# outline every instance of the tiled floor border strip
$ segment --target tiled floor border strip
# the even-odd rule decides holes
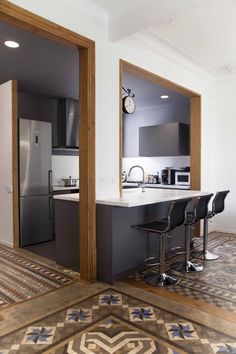
[[[136,300],[136,301],[140,301],[152,307],[158,308],[172,315],[182,317],[180,318],[191,322],[192,323],[196,324],[214,331],[217,333],[223,334],[225,333],[208,326],[194,320],[190,320],[186,317],[181,315],[175,315],[177,314],[172,312],[168,310],[167,310],[160,305],[154,305],[149,302],[145,300],[140,299],[135,296],[127,294],[122,291],[118,290],[114,287],[115,288],[111,287],[108,288],[103,290],[82,300],[76,302],[59,310],[54,312],[47,316],[42,316],[42,318],[33,321],[21,327],[2,336],[0,336],[0,340],[10,335],[33,325],[34,323],[39,322],[48,318],[61,312],[69,309],[77,305],[86,300],[88,300],[94,297],[104,293],[115,292],[120,294],[124,296],[130,297]],[[227,336],[233,338],[231,339],[235,340],[235,337],[231,336],[228,333]]]
[[[19,253],[13,249],[10,249],[6,246],[2,246],[4,245],[0,244],[0,248],[2,248],[7,252],[12,253],[17,257],[25,259],[30,262],[35,264],[59,275],[66,278],[67,277],[73,280],[76,278],[72,276],[67,273],[63,273],[63,271],[61,270],[54,269],[54,268],[48,265],[45,265],[44,263],[37,260],[38,261],[31,261],[33,260],[29,257],[32,257],[33,253],[26,251],[32,255],[27,255]]]
[[[125,296],[128,296],[133,298],[138,301],[142,301],[146,304],[152,307],[159,308],[164,311],[172,315],[181,317],[181,319],[184,319],[191,322],[192,323],[202,326],[211,330],[215,331],[216,333],[225,334],[225,333],[215,329],[211,327],[201,323],[202,322],[198,322],[195,320],[193,320],[181,315],[182,314],[177,315],[174,312],[167,310],[160,305],[154,305],[149,302],[148,301],[137,298],[136,296],[130,295],[119,290],[115,290],[119,293]],[[231,336],[227,334],[226,335],[234,339],[235,341],[235,337]],[[200,312],[201,312],[201,310],[197,310]]]
[[[4,338],[25,328],[28,327],[32,326],[35,323],[41,321],[51,316],[53,316],[61,312],[69,309],[84,301],[88,300],[94,297],[95,296],[99,296],[99,295],[108,291],[112,288],[109,287],[105,289],[100,291],[99,292],[84,298],[65,307],[61,308],[61,309],[51,313],[50,315],[44,315],[36,320],[34,320],[30,322],[26,325],[20,327],[2,336],[0,336],[0,339]],[[112,291],[114,291],[113,289]]]
[[[53,278],[48,275],[43,273],[41,275],[39,270],[37,273],[37,271],[21,263],[20,263],[23,258],[24,261],[24,258],[30,263],[37,266],[42,268],[50,272],[54,272],[57,275],[61,277],[68,278],[68,281],[72,280],[73,278],[57,271],[57,270],[52,269],[47,266],[42,265],[34,261],[28,259],[23,256],[14,254],[15,257],[19,259],[18,267],[21,267],[28,271],[28,272],[32,272],[34,274],[39,275],[44,278],[59,285],[63,284],[62,283],[62,280],[53,279]],[[4,255],[1,254],[0,256],[9,262],[10,261],[8,257]],[[8,251],[9,255],[10,254],[12,253]]]
[[[1,257],[0,263],[0,267],[2,266],[1,272],[7,277],[11,279],[12,282],[16,282],[20,284],[20,286],[29,292],[38,294],[37,293],[37,291],[34,286],[31,285],[31,282],[26,282],[23,280],[28,278],[27,277],[31,278],[34,283],[37,283],[45,288],[56,288],[61,285],[59,284],[52,279],[47,279],[47,277],[46,276],[29,269],[28,268],[21,265],[11,265],[12,272],[9,272],[8,264],[11,263],[10,260],[5,258],[6,257]],[[19,292],[17,288],[16,290],[13,289],[10,291],[17,296],[24,299],[24,296],[22,295],[22,291]],[[22,278],[20,278],[21,273],[21,269],[19,268],[25,268],[23,269],[22,270]],[[0,284],[1,282],[1,276],[0,278]],[[6,285],[2,285],[6,287],[8,286]],[[69,278],[68,281],[70,281]]]
[[[216,294],[207,292],[200,289],[196,289],[193,287],[189,285],[187,286],[181,283],[181,280],[180,283],[177,285],[183,288],[190,289],[191,289],[197,292],[211,296],[213,296],[228,302],[230,302],[234,304],[236,304],[236,297],[235,300],[227,299],[222,295],[223,296]],[[215,286],[213,287],[222,291],[222,292],[224,291],[228,293],[231,293],[234,297],[236,294],[232,292],[225,289]],[[197,284],[201,284],[204,286],[206,286],[206,284],[200,282],[193,281],[191,278],[190,281]],[[186,279],[185,277],[178,273],[179,278]]]
[[[70,286],[78,281],[79,280],[72,280],[70,283],[62,285],[59,287],[54,288],[44,292],[40,293],[37,295],[32,295],[32,297],[24,300],[19,301],[12,303],[6,303],[6,305],[0,306],[0,310],[6,310],[15,306],[21,305],[24,303],[28,303],[26,302],[32,301],[36,299],[45,295],[47,295],[51,293],[59,290]],[[1,339],[1,335],[0,337]]]

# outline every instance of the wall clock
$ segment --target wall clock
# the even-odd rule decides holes
[[[122,106],[123,112],[127,114],[131,114],[135,112],[136,106],[136,104],[134,98],[135,96],[132,92],[131,94],[131,89],[127,89],[126,91],[123,87],[123,90],[128,94],[122,98]]]

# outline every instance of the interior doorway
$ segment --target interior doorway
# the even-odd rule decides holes
[[[120,194],[122,194],[122,161],[124,153],[123,148],[123,138],[124,140],[123,131],[123,94],[124,90],[123,85],[123,77],[124,73],[132,74],[138,77],[155,84],[165,89],[170,90],[176,93],[184,96],[189,99],[189,110],[190,138],[190,168],[191,186],[190,186],[192,190],[200,190],[201,186],[201,96],[198,94],[175,83],[143,69],[125,61],[120,60]]]
[[[188,124],[190,127],[190,144],[189,149],[190,181],[190,190],[201,190],[201,98],[200,94],[194,92],[166,79],[123,60],[120,60],[120,196],[123,192],[122,181],[123,161],[126,151],[124,151],[124,123],[123,118],[124,113],[123,100],[123,96],[127,96],[127,92],[124,95],[124,89],[128,89],[123,87],[124,80],[124,76],[130,75],[134,75],[135,77],[156,85],[164,89],[172,91],[176,96],[186,97],[189,103]],[[200,225],[197,225],[195,229],[195,236],[200,235]],[[139,150],[140,148],[140,140],[139,142]],[[143,155],[135,155],[139,157]],[[150,124],[151,127],[154,124]],[[127,151],[127,146],[125,148]],[[123,178],[124,180],[124,173]]]
[[[78,116],[80,128],[79,131],[79,158],[80,206],[79,210],[80,216],[79,232],[78,236],[80,244],[80,271],[81,279],[88,281],[92,281],[96,279],[96,247],[95,186],[95,46],[94,42],[29,12],[6,1],[1,3],[0,8],[0,16],[2,21],[15,26],[42,37],[74,48],[79,51],[79,61],[78,65],[79,81],[78,86],[83,87],[79,94],[79,112]],[[18,138],[19,134],[18,121],[17,103],[15,102],[12,112],[12,189],[13,211],[13,245],[16,249],[20,245],[19,226],[19,204],[20,199],[19,172],[19,159]],[[17,92],[17,84],[15,83],[13,87]]]

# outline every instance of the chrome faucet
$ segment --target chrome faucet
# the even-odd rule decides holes
[[[131,174],[131,171],[135,168],[140,168],[143,174],[143,178],[142,183],[139,183],[138,187],[142,188],[142,192],[145,192],[145,172],[142,166],[136,165],[135,165],[131,167],[128,173],[128,178]]]

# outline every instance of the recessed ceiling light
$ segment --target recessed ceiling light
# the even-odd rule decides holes
[[[163,99],[168,99],[170,97],[167,95],[161,95],[160,98]]]
[[[5,46],[12,48],[18,48],[19,47],[19,43],[18,43],[14,41],[9,41],[11,40],[7,41],[4,42]]]

